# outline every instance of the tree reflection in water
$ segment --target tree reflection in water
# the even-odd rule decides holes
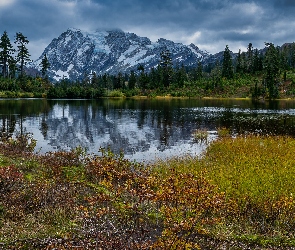
[[[144,99],[140,100],[128,99],[71,100],[18,99],[20,100],[0,100],[1,137],[8,137],[18,133],[31,132],[37,141],[37,149],[43,152],[55,150],[68,150],[80,146],[86,148],[89,153],[97,153],[101,147],[109,147],[115,153],[123,152],[127,158],[139,160],[149,160],[157,157],[162,158],[187,154],[198,155],[207,147],[202,143],[195,143],[193,133],[198,129],[210,131],[215,131],[219,128],[225,127],[234,135],[238,133],[252,133],[295,136],[294,122],[295,112],[295,101],[257,102],[249,100],[213,100],[175,99]],[[209,133],[208,141],[213,140],[217,135],[213,133]]]

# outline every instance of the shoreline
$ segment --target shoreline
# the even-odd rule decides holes
[[[8,94],[0,91],[0,100],[11,99],[35,99],[58,100],[88,100],[111,99],[133,99],[137,100],[146,99],[195,99],[203,100],[202,99],[214,100],[212,99],[221,100],[231,99],[234,100],[245,100],[268,101],[284,101],[295,100],[295,97],[291,96],[285,96],[281,98],[270,99],[268,98],[253,98],[248,96],[246,97],[236,97],[238,96],[231,97],[209,96],[173,96],[169,94],[161,96],[162,95],[150,96],[144,95],[124,96],[118,97],[108,96],[104,96],[97,98],[47,98],[46,94],[44,93],[21,92],[9,92]]]

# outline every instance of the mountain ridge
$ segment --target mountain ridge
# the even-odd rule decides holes
[[[148,71],[159,64],[161,58],[160,55],[163,50],[170,50],[173,65],[192,67],[197,66],[198,61],[208,61],[213,56],[206,51],[200,50],[197,46],[192,43],[190,45],[186,45],[162,38],[159,38],[156,42],[152,42],[149,38],[139,36],[134,33],[125,32],[119,29],[105,31],[101,30],[97,30],[93,32],[88,32],[73,28],[69,28],[58,37],[53,39],[37,60],[30,65],[31,68],[41,69],[40,63],[45,53],[51,66],[48,72],[49,77],[57,81],[66,78],[72,80],[81,79],[85,76],[93,73],[100,74],[115,74],[129,72],[133,70],[136,71],[139,65],[144,65],[145,70]]]

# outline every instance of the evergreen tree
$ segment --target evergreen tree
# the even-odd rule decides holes
[[[140,88],[145,89],[147,86],[145,79],[145,70],[144,65],[140,64],[141,65],[138,65],[137,69],[140,73],[139,74],[138,81],[138,85]]]
[[[248,73],[252,73],[253,71],[253,47],[252,43],[249,43],[247,49],[247,71]]]
[[[231,54],[229,48],[227,44],[226,46],[223,57],[222,72],[222,77],[229,79],[233,78],[233,70]]]
[[[12,45],[11,44],[10,40],[6,31],[5,30],[2,36],[1,35],[0,44],[0,62],[2,65],[2,71],[3,77],[7,77],[8,75],[8,68],[9,62],[12,62],[13,60],[12,54],[13,54],[15,50],[14,50]]]
[[[266,43],[267,50],[265,55],[264,64],[264,80],[265,84],[268,89],[269,93],[269,98],[274,98],[278,97],[278,85],[277,87],[278,82],[277,79],[279,75],[279,69],[280,71],[279,64],[279,55],[278,51],[272,43]]]
[[[245,73],[247,72],[247,61],[246,54],[247,53],[243,52],[241,54],[241,64],[242,72]]]
[[[138,64],[137,70],[141,72],[142,73],[144,73],[145,69],[144,70],[144,65],[140,64],[139,66]]]
[[[146,89],[148,86],[149,80],[147,74],[146,75],[144,67],[143,65],[139,65],[137,69],[140,71],[140,74],[138,78],[138,83],[139,87],[143,88],[141,89]]]
[[[178,66],[173,72],[172,83],[175,87],[179,87],[180,88],[184,86],[185,81],[187,81],[188,80],[186,70],[183,64],[182,65],[180,68]]]
[[[111,89],[112,87],[111,80],[109,75],[105,73],[102,77],[102,87],[107,89]]]
[[[288,54],[289,52],[287,47],[285,45],[281,50],[279,54],[280,56],[280,68],[286,72],[286,70],[290,69],[289,68],[288,59]]]
[[[220,65],[220,62],[218,61],[216,61],[216,63],[214,67],[211,71],[210,75],[212,80],[212,86],[211,84],[210,88],[222,87],[221,82],[222,73],[222,69]]]
[[[156,70],[153,66],[149,74],[149,88],[154,89],[160,87],[161,79],[160,75],[159,74],[159,69],[158,71],[159,66]]]
[[[172,60],[170,51],[168,49],[166,50],[161,52],[160,56],[161,56],[160,66],[162,70],[162,79],[163,85],[164,87],[168,87],[170,84],[171,83],[173,70],[172,65]]]
[[[130,89],[134,89],[135,88],[136,80],[135,72],[132,70],[130,74],[129,80],[128,83],[128,88]]]
[[[241,54],[241,50],[239,48],[239,50],[236,61],[236,73],[243,73],[242,58]]]
[[[125,83],[123,75],[120,71],[117,75],[118,76],[114,76],[114,83],[113,85],[114,89],[120,89],[124,88],[124,81]]]
[[[290,57],[290,66],[293,68],[295,68],[295,43],[293,42],[291,46],[291,50],[290,55],[291,59]]]
[[[50,68],[50,64],[47,58],[46,54],[45,54],[40,64],[41,68],[42,77],[45,78],[47,74],[48,69]]]
[[[20,64],[20,71],[22,77],[24,74],[24,66],[26,63],[31,61],[30,59],[30,55],[26,46],[29,42],[29,40],[23,34],[19,32],[20,33],[16,33],[16,38],[15,42],[17,45],[18,50],[17,48],[16,62],[19,62]]]
[[[93,87],[93,88],[98,86],[98,82],[99,80],[97,76],[95,70],[93,73],[92,71],[91,83],[91,87]]]
[[[260,54],[259,53],[258,49],[257,48],[254,50],[253,61],[253,72],[257,72],[262,71],[262,59]]]
[[[15,78],[17,68],[16,63],[17,63],[15,59],[12,57],[8,60],[9,70],[9,74],[10,78]]]
[[[201,80],[203,76],[203,66],[201,62],[202,61],[198,61],[198,63],[196,71],[196,79],[194,80]]]

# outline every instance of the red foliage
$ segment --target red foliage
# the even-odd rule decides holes
[[[23,175],[16,167],[12,165],[13,166],[4,166],[0,167],[0,189],[1,193],[4,193],[9,191],[13,186],[22,181],[23,181]]]

